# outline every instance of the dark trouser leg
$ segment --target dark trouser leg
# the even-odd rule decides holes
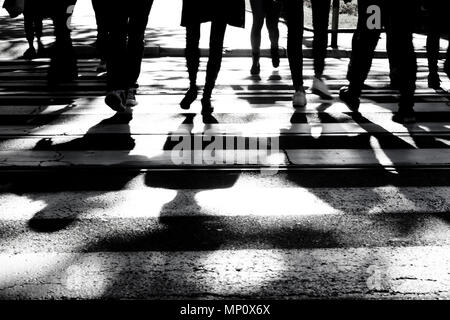
[[[287,46],[289,63],[293,82],[294,89],[297,91],[302,89],[303,85],[303,54],[302,50],[303,34],[303,21],[304,17],[303,12],[303,0],[282,0],[286,13],[288,32],[288,42]]]
[[[209,99],[215,86],[215,83],[219,73],[221,67],[223,52],[223,46],[226,28],[227,24],[221,21],[213,21],[211,25],[210,42],[209,46],[210,52],[208,60],[206,78],[204,90],[203,94],[203,98]]]
[[[126,10],[125,12],[123,6],[111,5],[108,9],[108,44],[107,49],[108,53],[107,58],[107,83],[108,91],[117,90],[123,90],[127,89],[126,73],[127,67],[125,61],[126,61],[127,47],[128,14]]]
[[[137,4],[131,9],[128,26],[128,41],[126,62],[127,68],[126,80],[127,82],[127,88],[138,88],[137,81],[140,75],[145,43],[145,32],[148,22],[149,16],[153,2],[153,0],[139,0]]]
[[[105,0],[92,0],[92,5],[95,13],[97,28],[97,38],[96,45],[99,57],[102,60],[106,60],[107,49],[108,43],[108,31],[107,33],[108,25],[107,27],[108,2]]]
[[[186,45],[185,54],[190,84],[191,88],[196,86],[198,70],[199,69],[200,57],[199,40],[200,42],[200,24],[196,24],[194,25],[190,25],[186,27]]]
[[[386,26],[387,36],[393,45],[391,50],[393,57],[398,65],[398,76],[400,95],[400,107],[407,108],[412,108],[414,104],[414,95],[416,87],[417,65],[413,42],[414,12],[414,8],[409,7],[397,2],[386,1],[385,10],[387,15]]]
[[[260,55],[261,36],[261,32],[266,14],[264,7],[263,0],[252,0],[250,1],[252,12],[253,20],[251,32],[251,37],[252,55],[255,59],[259,59]]]
[[[377,45],[380,36],[381,30],[373,29],[368,29],[367,24],[368,17],[367,10],[368,6],[375,4],[381,6],[381,1],[377,0],[358,0],[358,24],[352,40],[352,51],[347,74],[347,78],[350,84],[350,88],[353,94],[360,95],[363,86],[371,67],[375,49]]]
[[[33,47],[34,37],[35,34],[33,16],[30,14],[25,13],[24,16],[24,29],[27,41],[30,47]]]
[[[270,1],[269,9],[266,16],[266,24],[270,39],[272,48],[278,48],[279,38],[279,30],[278,25],[280,18],[281,8],[280,4],[276,2]]]
[[[53,53],[49,73],[50,81],[65,81],[74,79],[76,77],[77,69],[75,53],[72,45],[70,25],[70,22],[75,4],[77,0],[67,0],[65,1],[58,1],[54,8],[53,18],[55,33],[55,49]]]
[[[314,32],[313,49],[314,63],[314,67],[315,75],[319,77],[323,75],[325,64],[326,53],[328,42],[328,23],[331,1],[332,0],[322,0],[318,1],[312,1],[313,24]]]

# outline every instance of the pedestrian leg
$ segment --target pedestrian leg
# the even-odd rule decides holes
[[[278,26],[280,18],[281,8],[280,3],[270,0],[268,0],[268,7],[266,17],[266,26],[268,31],[271,44],[271,52],[272,64],[274,68],[278,68],[280,62],[279,49],[279,30]]]
[[[313,79],[313,84],[311,89],[313,93],[318,95],[323,98],[327,99],[331,99],[332,97],[326,84],[323,78],[323,74],[325,67],[325,61],[327,52],[328,38],[328,21],[331,4],[331,0],[324,0],[320,1],[312,1],[313,23],[314,34],[313,45],[314,71],[315,75]]]
[[[210,52],[208,60],[205,84],[202,101],[202,114],[209,114],[213,112],[210,99],[219,73],[221,68],[223,52],[223,46],[225,34],[227,26],[226,22],[222,21],[213,21],[211,24],[210,40],[209,47]]]
[[[199,67],[200,59],[200,51],[199,46],[201,25],[199,23],[186,26],[186,42],[185,55],[189,78],[190,86],[183,99],[180,103],[180,107],[185,110],[189,109],[191,104],[196,100],[198,95],[197,80],[197,76]]]

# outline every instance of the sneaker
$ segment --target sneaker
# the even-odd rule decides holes
[[[273,47],[272,46],[271,51],[272,64],[274,68],[278,68],[280,64],[280,60],[279,49],[278,47]]]
[[[253,63],[250,71],[251,75],[259,75],[260,73],[260,63],[255,61]]]
[[[392,120],[395,122],[402,124],[412,124],[416,122],[416,120],[415,113],[413,108],[404,108],[400,107],[397,113],[393,115]]]
[[[97,67],[97,72],[102,73],[107,71],[106,61],[102,60],[101,60]]]
[[[116,90],[108,93],[105,98],[105,103],[113,110],[117,112],[124,112],[126,111],[126,107],[124,103],[125,99],[125,92],[122,90]]]
[[[296,91],[293,96],[293,105],[295,108],[300,107],[305,107],[307,104],[306,95],[304,91],[302,90],[298,90],[300,91]]]
[[[134,88],[130,88],[132,89],[128,89],[126,93],[126,100],[125,105],[129,107],[132,107],[138,105],[138,103],[136,99],[137,90]]]
[[[36,51],[34,47],[31,47],[29,48],[24,52],[23,57],[25,59],[30,60],[34,59],[37,55]]]
[[[340,89],[339,96],[340,98],[347,106],[352,112],[358,112],[360,104],[360,100],[358,96],[353,93],[349,87],[343,87]]]
[[[439,76],[438,73],[430,73],[428,76],[428,87],[432,89],[440,89],[441,87],[441,81]]]
[[[322,98],[327,100],[331,100],[332,98],[332,96],[326,84],[322,79],[318,77],[314,77],[313,80],[312,88],[311,89],[312,93],[317,95]]]

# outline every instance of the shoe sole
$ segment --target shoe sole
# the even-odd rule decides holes
[[[107,96],[105,99],[105,101],[106,105],[110,107],[113,110],[117,112],[122,112],[126,111],[126,107],[121,100],[121,99],[115,96]]]

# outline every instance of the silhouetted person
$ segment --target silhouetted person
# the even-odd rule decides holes
[[[450,12],[449,0],[426,0],[424,4],[429,14],[429,31],[427,37],[427,52],[429,72],[428,79],[428,87],[439,90],[441,82],[438,72],[438,63],[440,51],[440,38],[443,33],[450,37],[450,27],[447,19]],[[447,58],[444,69],[447,74],[450,78],[450,62],[449,58],[450,54],[450,45],[447,51]]]
[[[260,62],[261,31],[265,20],[271,44],[271,52],[272,64],[274,68],[278,68],[280,62],[279,49],[279,31],[278,26],[281,10],[281,5],[278,1],[272,0],[250,0],[251,7],[252,11],[253,21],[251,32],[252,60],[252,66],[250,71],[252,75],[258,75],[260,72]]]
[[[209,56],[206,73],[206,79],[201,102],[203,115],[211,114],[213,110],[211,103],[211,96],[221,67],[224,38],[227,26],[228,25],[239,27],[244,27],[245,21],[245,4],[244,0],[224,0],[220,1],[204,0],[183,0],[183,8],[181,25],[186,27],[186,48],[185,53],[190,84],[190,87],[180,104],[181,108],[185,109],[189,109],[191,104],[196,100],[198,94],[197,81],[197,76],[200,60],[200,51],[199,47],[201,24],[205,22],[211,22],[211,27],[209,49]]]
[[[109,2],[106,0],[92,0],[92,4],[95,14],[96,21],[97,27],[97,32],[96,47],[98,55],[100,62],[97,68],[98,72],[106,72],[106,59],[108,42],[107,21],[107,7]]]
[[[283,6],[283,12],[284,10],[287,24],[288,32],[287,50],[293,85],[295,92],[293,98],[293,107],[305,107],[307,103],[305,91],[303,85],[303,53],[302,49],[304,25],[304,15],[303,0],[280,0]]]
[[[25,0],[24,11],[24,29],[29,48],[24,52],[23,57],[26,59],[32,59],[39,56],[43,56],[45,49],[43,44],[41,40],[43,32],[43,20],[42,9],[38,0]],[[37,51],[34,46],[34,41],[36,37],[37,43]]]
[[[358,0],[358,24],[352,40],[352,53],[347,75],[349,86],[341,88],[340,97],[353,112],[358,112],[362,88],[370,70],[375,51],[381,32],[381,24],[385,27],[388,40],[391,44],[386,47],[396,65],[396,71],[400,93],[399,110],[393,117],[394,122],[407,123],[415,122],[414,108],[414,98],[417,66],[413,43],[413,33],[416,8],[415,0],[409,2],[385,0]]]
[[[52,49],[51,56],[51,62],[48,75],[49,85],[57,85],[62,82],[68,82],[72,81],[78,77],[77,61],[71,38],[71,20],[74,9],[75,8],[76,0],[60,0],[56,1],[47,0],[43,1],[45,10],[49,12],[54,24],[55,42]]]
[[[312,87],[312,93],[316,94],[325,99],[331,99],[332,97],[327,86],[324,81],[323,76],[325,65],[325,61],[327,53],[328,39],[328,29],[329,15],[331,4],[331,0],[312,0],[311,3],[312,7],[314,35],[313,42],[314,75]]]
[[[118,112],[124,112],[129,107],[137,105],[136,95],[144,50],[145,32],[148,22],[149,15],[153,4],[153,0],[135,0],[128,4],[121,1],[108,1],[106,16],[107,14],[107,31],[108,35],[107,58],[107,81],[108,93],[105,99],[105,103],[112,109]]]

